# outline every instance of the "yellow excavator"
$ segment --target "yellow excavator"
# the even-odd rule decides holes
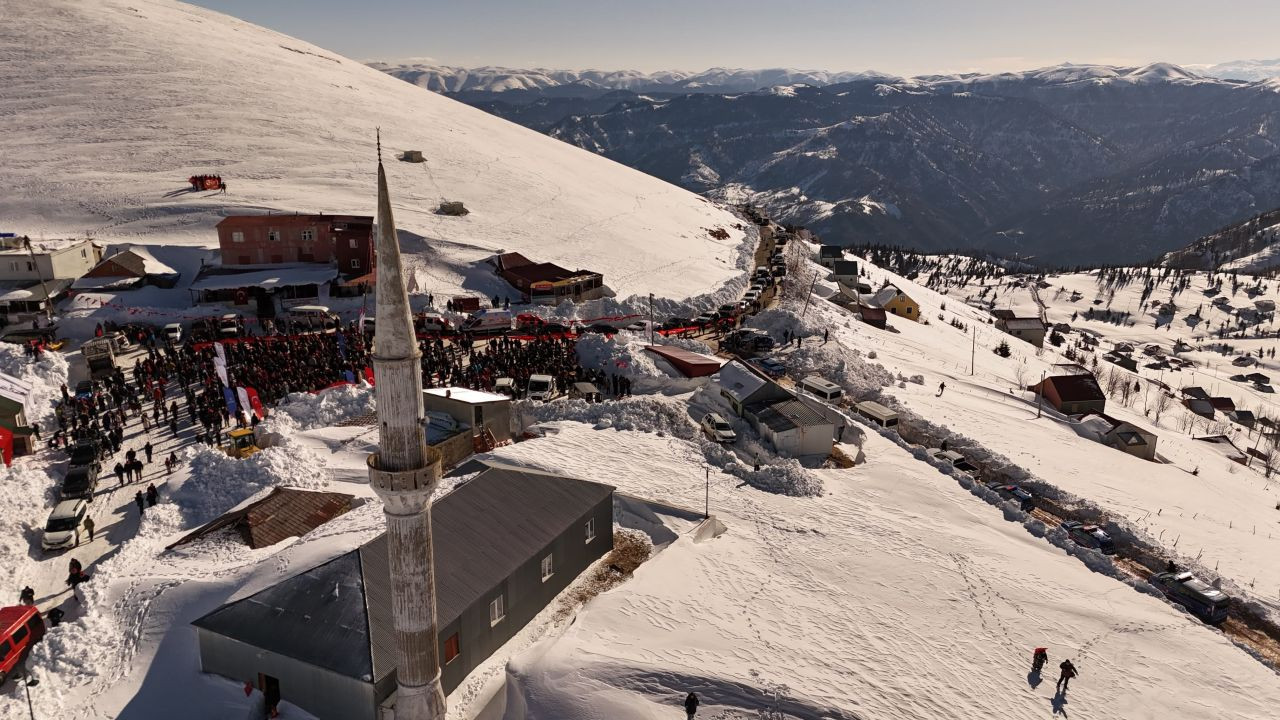
[[[230,443],[222,446],[222,450],[229,456],[238,459],[244,459],[260,451],[255,432],[252,428],[241,428],[229,431],[228,435]]]

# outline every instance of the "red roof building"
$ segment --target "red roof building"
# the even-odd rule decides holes
[[[501,253],[490,260],[499,275],[521,293],[524,300],[529,302],[554,305],[566,299],[576,302],[604,297],[602,274],[587,270],[572,271],[551,263],[535,263],[519,253]]]
[[[374,267],[374,250],[372,237],[373,219],[368,216],[338,215],[267,215],[229,216],[217,224],[223,266],[264,265],[309,262],[335,264],[342,275],[355,277],[368,274]]]
[[[722,360],[714,357],[682,349],[674,346],[662,345],[650,345],[644,349],[662,358],[672,365],[675,369],[688,378],[703,377],[712,375],[718,372],[723,364]]]

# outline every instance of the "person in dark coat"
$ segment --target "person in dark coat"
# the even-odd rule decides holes
[[[1039,674],[1048,659],[1047,649],[1042,647],[1034,648],[1033,655],[1033,672]]]
[[[140,516],[145,513],[145,499],[142,492],[140,491],[135,493],[135,497],[134,499],[139,509]]]
[[[122,463],[117,462],[114,467],[114,472],[118,480],[119,485],[123,486],[125,483],[124,475],[125,469]]]
[[[696,713],[699,703],[697,695],[691,692],[685,697],[684,705],[687,715],[688,720],[692,720]]]
[[[1060,677],[1057,682],[1057,686],[1060,691],[1065,692],[1068,688],[1070,679],[1078,675],[1078,672],[1072,662],[1068,659],[1063,661],[1060,665]]]
[[[152,461],[153,447],[149,440],[144,446],[144,450],[146,457],[146,463],[150,464]]]
[[[23,605],[35,605],[35,590],[29,586],[25,586],[20,592],[20,603]]]
[[[152,507],[156,505],[158,501],[158,491],[154,484],[149,484],[146,490],[146,502],[149,507]]]

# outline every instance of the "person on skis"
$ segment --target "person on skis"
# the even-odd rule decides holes
[[[1039,674],[1048,660],[1047,649],[1042,647],[1034,648],[1033,655],[1033,672]]]
[[[1079,674],[1073,663],[1069,659],[1063,661],[1060,665],[1060,676],[1057,682],[1057,687],[1060,692],[1065,692],[1068,688],[1070,679],[1071,679]]]

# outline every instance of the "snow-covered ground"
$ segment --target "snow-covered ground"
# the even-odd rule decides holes
[[[622,297],[640,294],[680,299],[710,292],[739,275],[738,250],[745,236],[736,217],[685,190],[412,85],[313,45],[214,12],[169,0],[54,1],[5,4],[0,37],[0,112],[7,120],[0,142],[0,172],[6,179],[0,210],[7,231],[50,237],[90,232],[99,240],[216,246],[215,224],[224,214],[279,212],[372,214],[376,127],[380,127],[397,223],[421,291],[445,294],[464,288],[487,296],[506,289],[491,273],[476,271],[475,262],[498,251],[520,251],[535,260],[602,271],[606,284]],[[228,194],[187,191],[189,175],[219,173],[228,184]],[[433,213],[443,200],[462,201],[471,213],[463,218]],[[394,156],[407,149],[422,150],[426,164],[398,162]]]

